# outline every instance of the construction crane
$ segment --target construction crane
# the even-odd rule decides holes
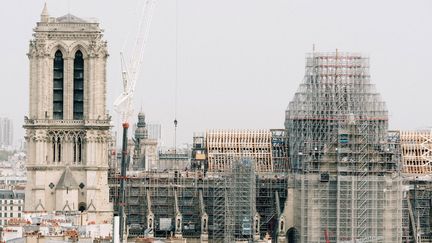
[[[138,78],[144,57],[144,49],[146,45],[149,33],[153,12],[156,0],[146,0],[143,7],[138,28],[138,33],[131,54],[131,56],[126,63],[125,53],[123,51],[120,53],[121,61],[121,67],[123,86],[123,91],[119,97],[114,101],[114,108],[122,118],[123,123],[128,121],[129,117],[133,114],[133,98],[136,82]]]
[[[119,97],[114,101],[114,110],[121,116],[123,132],[122,145],[122,155],[121,164],[120,185],[119,212],[120,221],[119,230],[120,238],[120,242],[124,242],[125,230],[125,190],[126,170],[127,148],[127,136],[129,125],[129,119],[134,112],[133,105],[134,104],[133,99],[136,82],[138,78],[144,57],[144,50],[149,34],[150,27],[156,0],[146,0],[143,5],[139,23],[137,36],[133,45],[133,48],[129,60],[126,56],[123,51],[120,53],[121,61],[121,74],[123,85],[123,91]]]

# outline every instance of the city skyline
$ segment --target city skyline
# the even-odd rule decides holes
[[[428,27],[432,3],[420,0],[413,3],[329,0],[325,2],[309,1],[209,0],[130,0],[125,2],[94,0],[48,0],[33,2],[19,0],[8,5],[8,11],[0,14],[11,36],[3,39],[5,56],[0,73],[10,83],[3,83],[0,95],[0,146],[5,132],[12,141],[12,125],[22,127],[14,115],[21,113],[24,132],[16,128],[13,137],[25,139],[24,151],[12,150],[12,146],[2,146],[0,193],[0,204],[7,205],[0,209],[0,241],[110,241],[114,242],[166,240],[170,242],[403,242],[432,241],[431,212],[432,185],[431,170],[432,141],[431,115],[425,107],[430,103],[427,98],[431,31]],[[22,28],[27,28],[28,39],[19,38]],[[21,52],[26,52],[25,64],[21,65]],[[17,2],[26,7],[20,13]],[[40,14],[33,20],[35,10]]]
[[[270,4],[257,1],[219,2],[191,1],[179,1],[178,12],[178,89],[177,118],[179,122],[177,143],[190,142],[194,132],[220,128],[283,128],[284,112],[304,74],[305,53],[313,51],[311,45],[315,44],[317,51],[353,51],[369,54],[372,64],[371,77],[387,104],[390,115],[390,129],[415,129],[428,127],[432,122],[432,114],[423,111],[428,103],[428,57],[432,52],[430,44],[432,31],[427,25],[432,19],[428,13],[432,7],[429,1],[404,2],[400,1],[367,1],[360,3],[337,1],[329,3],[294,1],[275,1]],[[175,79],[175,2],[159,2],[156,7],[143,65],[135,97],[135,112],[142,106],[148,120],[159,120],[162,127],[162,139],[166,145],[173,144],[173,134]],[[22,0],[8,3],[1,13],[3,27],[10,37],[3,40],[7,59],[2,59],[3,88],[8,81],[14,83],[0,93],[2,105],[0,115],[12,118],[15,124],[15,139],[23,138],[24,133],[22,127],[24,114],[28,113],[28,61],[26,53],[31,36],[29,31],[39,17],[44,1],[26,1]],[[112,108],[113,101],[118,96],[121,85],[119,55],[128,32],[133,32],[134,12],[136,1],[52,1],[47,1],[49,13],[53,16],[61,16],[69,12],[79,17],[97,17],[105,31],[110,57],[108,61],[108,95],[107,106],[115,124],[120,123]],[[102,3],[107,8],[97,8]],[[104,11],[114,8],[118,11]]]

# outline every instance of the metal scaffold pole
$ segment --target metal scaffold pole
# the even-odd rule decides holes
[[[129,124],[126,122],[122,124],[123,129],[122,150],[121,166],[120,183],[120,198],[119,202],[120,230],[120,242],[123,242],[125,234],[125,224],[126,220],[125,213],[125,206],[126,202],[125,198],[126,168],[126,162],[128,153],[127,150],[127,135]]]

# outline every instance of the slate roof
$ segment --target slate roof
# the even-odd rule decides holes
[[[69,167],[66,167],[56,186],[56,189],[63,189],[70,188],[68,189],[78,188],[78,184],[75,179]]]

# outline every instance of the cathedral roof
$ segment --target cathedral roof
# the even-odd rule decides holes
[[[68,188],[70,189],[74,188],[78,188],[78,184],[75,179],[69,167],[66,167],[64,171],[57,184],[56,189],[64,189]]]
[[[65,15],[60,17],[56,18],[56,21],[62,23],[88,23],[88,22],[84,20],[69,13]]]

